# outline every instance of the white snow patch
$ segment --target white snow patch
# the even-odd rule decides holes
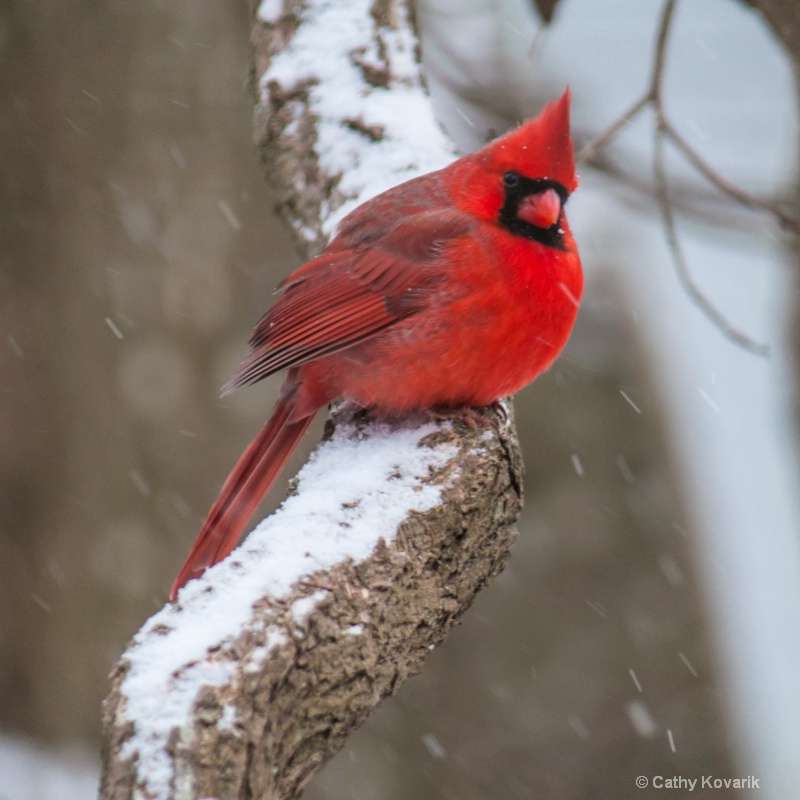
[[[276,56],[262,78],[261,85],[264,93],[269,82],[276,81],[288,90],[312,78],[325,77],[322,84],[308,86],[310,109],[319,119],[317,149],[322,168],[329,174],[342,176],[337,188],[348,197],[347,201],[326,219],[323,228],[329,235],[345,215],[366,200],[405,180],[445,166],[455,158],[452,147],[435,119],[431,104],[420,84],[415,55],[416,40],[404,26],[395,31],[384,30],[383,39],[394,80],[388,90],[368,84],[358,63],[380,70],[383,62],[370,39],[372,28],[369,0],[351,0],[347,3],[314,0],[308,4],[307,18],[292,39],[290,47]],[[348,120],[358,120],[360,127],[383,132],[378,142],[348,124]]]
[[[233,666],[204,660],[209,651],[230,644],[251,617],[254,601],[267,594],[277,597],[286,595],[299,578],[349,559],[367,558],[381,539],[391,542],[399,524],[412,511],[426,511],[440,500],[441,487],[425,483],[426,478],[455,454],[454,446],[419,447],[420,440],[443,427],[430,422],[415,429],[399,429],[373,422],[361,436],[349,425],[340,425],[332,439],[321,444],[298,475],[298,490],[271,516],[264,520],[233,555],[181,589],[176,605],[168,605],[151,618],[137,634],[127,656],[131,667],[122,685],[126,718],[134,722],[136,731],[125,747],[123,758],[138,757],[140,778],[154,798],[168,797],[172,771],[164,748],[173,729],[183,727],[187,735],[193,706],[202,686],[221,686],[232,679]],[[255,652],[246,669],[257,669],[272,649],[285,641],[285,634],[276,629],[269,632],[266,645]],[[327,593],[322,590],[293,604],[294,617],[300,622]]]
[[[328,594],[326,590],[318,590],[312,594],[299,599],[292,604],[291,608],[291,612],[299,626],[302,625],[308,616],[314,609]]]
[[[266,642],[264,646],[254,649],[250,655],[249,661],[246,670],[254,673],[261,670],[266,659],[272,650],[282,644],[288,641],[287,636],[276,627],[267,631]]]
[[[643,738],[651,738],[656,734],[658,727],[647,706],[642,700],[633,700],[626,704],[625,710],[631,724],[637,735]]]
[[[99,774],[99,764],[95,753],[83,745],[49,750],[29,739],[3,733],[0,736],[0,799],[5,800],[60,800],[65,797],[74,800],[92,800],[96,799]]]
[[[226,705],[223,709],[222,715],[217,724],[217,728],[222,729],[233,730],[238,716],[236,708],[231,705]]]
[[[353,624],[347,628],[345,632],[350,635],[356,636],[363,635],[364,631],[364,626],[360,624]]]
[[[267,23],[274,23],[281,17],[283,10],[283,0],[262,0],[257,11],[257,17]]]

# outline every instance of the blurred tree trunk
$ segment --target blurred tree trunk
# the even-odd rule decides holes
[[[793,0],[744,0],[756,10],[761,13],[777,37],[782,43],[795,68],[796,74],[800,69],[800,6]]]
[[[800,106],[800,4],[795,0],[746,0],[752,7],[761,12],[782,45],[791,62],[795,78],[795,87],[798,106]],[[790,257],[795,267],[792,274],[792,294],[790,318],[788,334],[793,367],[793,395],[798,442],[800,439],[800,248],[795,240]],[[800,184],[795,189],[795,207],[800,210]],[[796,161],[792,166],[796,169],[800,159],[800,141],[796,145]]]
[[[97,735],[108,672],[125,638],[163,599],[179,558],[236,447],[236,420],[217,404],[218,387],[259,308],[244,297],[242,275],[261,267],[266,200],[252,151],[250,109],[245,95],[247,14],[245,3],[83,3],[74,1],[57,4],[10,3],[0,13],[3,103],[0,142],[3,236],[0,446],[3,494],[0,504],[0,727],[54,739]],[[258,281],[266,296],[274,282],[266,275]],[[288,250],[279,232],[277,255]]]

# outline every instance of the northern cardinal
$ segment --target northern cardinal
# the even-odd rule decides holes
[[[281,471],[317,412],[338,398],[393,415],[415,410],[486,406],[521,389],[549,367],[564,346],[574,322],[584,285],[579,256],[564,213],[564,203],[577,184],[569,122],[569,89],[535,118],[443,169],[412,179],[369,200],[344,218],[330,246],[279,284],[283,295],[259,322],[250,339],[250,354],[224,391],[257,381],[287,367],[286,379],[269,421],[244,452],[222,488],[170,593],[173,601],[182,585],[231,553],[252,514]]]

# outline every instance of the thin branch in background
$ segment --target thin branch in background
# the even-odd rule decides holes
[[[680,283],[689,297],[726,338],[748,351],[760,356],[767,356],[770,348],[765,344],[757,342],[733,326],[721,312],[709,300],[701,291],[692,277],[679,239],[672,205],[669,195],[669,190],[664,161],[664,145],[665,131],[659,127],[656,132],[653,163],[657,195],[667,241]]]
[[[580,162],[593,160],[598,153],[612,142],[626,126],[632,122],[644,109],[651,105],[655,107],[657,114],[662,106],[661,99],[661,87],[666,48],[666,42],[670,27],[672,16],[677,0],[667,0],[663,10],[658,30],[652,75],[647,91],[626,111],[621,114],[607,129],[587,143],[576,155],[576,161]]]
[[[600,153],[647,107],[652,107],[656,117],[656,133],[653,163],[656,184],[655,188],[668,243],[679,279],[688,296],[726,337],[750,352],[763,356],[768,354],[767,346],[755,341],[735,328],[699,289],[690,275],[687,262],[678,238],[673,205],[670,197],[664,162],[664,140],[668,139],[696,170],[716,189],[745,207],[762,211],[771,215],[779,226],[796,234],[800,234],[800,220],[776,204],[740,188],[722,176],[705,161],[680,133],[666,113],[662,91],[668,40],[677,0],[665,0],[657,32],[651,79],[647,91],[626,111],[617,118],[607,129],[584,145],[576,156],[576,161],[595,161]]]
[[[796,234],[800,234],[800,220],[785,211],[778,205],[746,191],[736,186],[709,166],[688,143],[669,120],[665,120],[665,132],[669,138],[688,160],[706,179],[710,183],[727,195],[747,207],[764,211],[774,216],[779,225],[783,228]]]
[[[763,233],[764,225],[760,215],[753,214],[751,209],[735,201],[729,196],[720,192],[715,186],[672,175],[670,179],[670,200],[678,216],[687,215],[699,223],[716,228],[751,234]],[[627,205],[634,203],[633,208],[640,210],[644,207],[658,209],[655,187],[651,169],[647,175],[647,167],[652,165],[652,156],[648,157],[647,163],[632,156],[617,161],[607,149],[593,158],[592,168],[609,179],[608,189],[623,203]],[[776,202],[782,202],[776,194]]]
[[[663,103],[663,79],[665,72],[666,48],[673,15],[677,0],[667,0],[663,11],[657,40],[652,79],[650,90],[657,120],[654,145],[653,167],[657,194],[667,242],[680,283],[689,297],[726,338],[748,351],[761,356],[767,356],[770,350],[766,345],[755,341],[732,325],[720,311],[699,288],[692,277],[677,231],[673,206],[670,197],[664,157],[664,139],[669,136],[671,127]],[[702,158],[692,151],[698,162],[702,162]]]
[[[576,162],[593,162],[602,150],[616,138],[623,128],[627,127],[644,108],[652,102],[652,95],[649,90],[633,104],[628,110],[624,112],[602,133],[592,139],[581,148],[576,155]]]
[[[654,105],[659,109],[663,110],[662,99],[662,93],[663,77],[665,69],[666,51],[666,45],[671,28],[673,14],[677,4],[677,0],[667,0],[664,6],[658,30],[650,90]]]

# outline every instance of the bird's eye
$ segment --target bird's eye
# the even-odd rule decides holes
[[[511,188],[516,187],[519,183],[520,176],[517,172],[513,171],[507,171],[503,176],[503,182],[506,188]]]

